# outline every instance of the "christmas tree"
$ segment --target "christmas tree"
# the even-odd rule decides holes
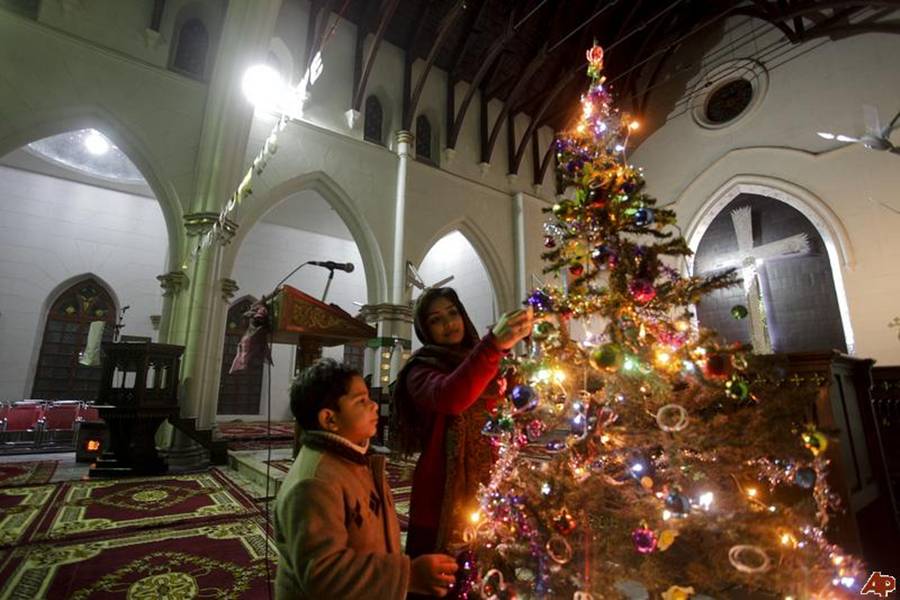
[[[625,161],[625,149],[636,122],[614,108],[602,74],[603,50],[596,46],[588,51],[589,86],[582,98],[582,114],[576,127],[557,140],[558,182],[566,197],[553,206],[544,241],[546,272],[567,275],[568,286],[540,286],[526,299],[539,316],[526,353],[504,363],[507,399],[484,428],[499,453],[490,481],[479,493],[480,509],[470,514],[458,596],[575,598],[662,597],[671,600],[693,597],[837,597],[861,588],[862,564],[826,539],[829,516],[838,506],[826,483],[828,437],[806,422],[801,401],[766,396],[766,389],[750,384],[746,349],[718,344],[712,332],[699,328],[690,309],[709,291],[739,283],[733,271],[707,277],[683,276],[678,266],[691,251],[677,230],[675,214],[645,193],[642,172]],[[578,320],[589,334],[580,342],[570,335],[571,322]],[[731,312],[737,319],[747,315],[740,305]]]

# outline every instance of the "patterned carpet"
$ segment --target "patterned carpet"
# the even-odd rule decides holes
[[[277,551],[266,538],[259,506],[216,469],[202,473],[146,478],[58,482],[49,485],[0,487],[0,599],[67,598],[217,598],[248,599],[266,598],[266,547],[268,542],[268,565],[274,578]]]
[[[32,485],[41,484],[49,482],[56,469],[58,461],[28,461],[4,463],[0,464],[0,487],[4,487],[18,485]]]
[[[17,547],[0,559],[0,581],[5,582],[0,597],[9,599],[66,598],[71,600],[102,599],[177,599],[184,598],[251,599],[266,598],[266,534],[259,518],[227,521],[183,527],[166,527],[100,539],[60,542],[52,545],[36,544]],[[268,567],[274,579],[277,551],[269,542]]]
[[[236,440],[286,439],[292,440],[294,436],[294,421],[286,421],[272,422],[269,427],[265,421],[255,421],[251,422],[235,421],[237,422],[219,423],[215,424],[220,438],[230,441]]]

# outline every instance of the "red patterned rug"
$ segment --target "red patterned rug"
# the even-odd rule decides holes
[[[39,517],[56,496],[59,488],[58,483],[38,486],[21,486],[0,488],[0,547],[19,544],[26,538],[28,533],[32,530]]]
[[[293,440],[294,434],[294,421],[281,421],[268,424],[264,421],[241,422],[217,423],[216,426],[220,439],[231,440],[287,439]]]
[[[66,598],[72,600],[107,600],[129,598],[154,598],[158,599],[201,598],[257,599],[268,597],[265,552],[268,543],[268,568],[274,581],[276,569],[277,551],[267,539],[260,518],[244,519],[198,525],[162,528],[99,539],[57,542],[51,545],[39,544],[21,546],[0,554],[0,598]]]
[[[21,462],[14,462],[0,463],[0,487],[19,485],[30,485],[43,484],[49,482],[57,467],[58,461],[25,461]]]
[[[257,513],[257,509],[251,498],[216,470],[203,473],[130,479],[75,481],[60,483],[60,491],[53,503],[42,515],[29,541],[73,539],[106,532],[119,533],[136,529],[167,526],[180,523],[195,523]]]
[[[228,449],[233,451],[252,450],[265,450],[269,448],[276,449],[293,448],[293,440],[267,439],[269,440],[228,440]]]

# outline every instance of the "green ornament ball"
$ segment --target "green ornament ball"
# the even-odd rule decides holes
[[[731,308],[730,312],[732,317],[736,320],[742,320],[748,316],[748,310],[745,306],[741,305],[736,305]]]
[[[733,398],[739,400],[745,400],[749,394],[749,386],[745,381],[738,379],[734,379],[726,383],[726,387],[728,395]]]
[[[557,219],[565,219],[571,217],[575,208],[572,202],[568,200],[564,200],[553,205],[552,212]]]
[[[590,353],[589,360],[591,364],[595,369],[603,371],[616,372],[624,365],[624,352],[619,344],[613,343],[607,343],[595,349]]]
[[[542,321],[534,324],[532,331],[532,337],[536,340],[542,340],[547,338],[555,332],[555,326],[551,323],[547,321]]]

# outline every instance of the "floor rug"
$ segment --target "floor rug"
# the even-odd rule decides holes
[[[215,470],[202,473],[144,478],[63,482],[58,496],[42,517],[29,541],[39,541],[78,538],[103,532],[119,532],[142,528],[157,527],[253,514],[257,511],[252,499],[230,481]]]
[[[241,422],[217,423],[216,426],[220,439],[233,440],[276,439],[294,439],[294,421],[281,421],[268,424],[264,421],[253,422]]]
[[[0,487],[16,485],[32,485],[43,484],[49,482],[57,467],[58,461],[52,460],[50,461],[33,461],[11,462],[0,463]]]
[[[37,520],[57,494],[59,487],[58,483],[38,486],[23,486],[0,488],[0,547],[18,544],[22,542]]]
[[[21,546],[0,555],[0,598],[15,600],[31,600],[37,598],[65,598],[71,600],[153,599],[206,598],[241,600],[268,598],[266,550],[268,544],[268,566],[273,582],[276,570],[277,552],[272,543],[267,542],[261,519],[253,518],[188,526],[163,528],[117,535],[100,540],[69,541]]]
[[[227,440],[228,450],[236,451],[253,450],[266,450],[271,447],[273,449],[284,449],[293,447],[293,440],[267,439],[269,440]]]

